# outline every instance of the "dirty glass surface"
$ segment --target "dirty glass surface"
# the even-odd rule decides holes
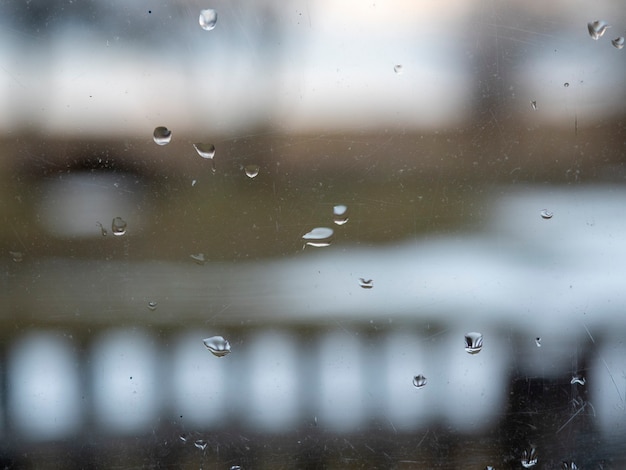
[[[266,468],[619,469],[626,465],[626,50],[626,10],[621,0],[532,2],[479,0],[405,1],[333,1],[8,0],[0,2],[0,467],[4,468],[151,468],[262,469]]]

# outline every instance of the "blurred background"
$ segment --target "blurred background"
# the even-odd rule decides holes
[[[626,166],[626,11],[621,0],[532,2],[483,0],[332,2],[149,0],[9,0],[0,2],[0,461],[2,468],[470,468],[620,469],[626,464]],[[202,342],[217,335],[227,339],[230,353],[218,358]]]

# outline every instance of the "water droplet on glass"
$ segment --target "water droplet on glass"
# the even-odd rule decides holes
[[[153,135],[153,139],[156,144],[161,146],[170,143],[172,137],[172,133],[167,127],[159,126],[154,129]]]
[[[521,465],[525,468],[530,468],[537,464],[538,459],[537,456],[536,448],[532,447],[522,452],[521,461]]]
[[[419,389],[423,388],[427,383],[427,378],[424,376],[420,374],[413,377],[413,381],[412,382],[415,387]]]
[[[102,237],[103,236],[107,236],[108,233],[106,228],[99,222],[97,222],[96,225],[100,227]]]
[[[610,27],[606,21],[601,20],[598,20],[588,23],[588,32],[592,39],[597,40],[605,34],[606,30]]]
[[[193,188],[196,184],[198,182],[196,181],[198,180],[193,179],[191,184]]]
[[[537,110],[537,102],[534,100],[532,100],[531,103],[531,107],[533,110]]]
[[[400,64],[396,64],[394,67],[394,72],[397,74],[401,74],[403,71],[403,66]]]
[[[260,169],[259,165],[256,165],[253,164],[245,166],[244,170],[246,175],[247,176],[252,179],[256,177],[259,173]]]
[[[543,219],[550,219],[553,217],[553,213],[547,209],[542,209],[544,210],[541,210],[540,214]]]
[[[565,82],[563,86],[566,88],[570,86],[568,82]]]
[[[486,466],[485,470],[495,470],[495,468],[491,466]]]
[[[196,253],[198,254],[193,254],[189,256],[194,260],[194,261],[196,264],[201,265],[203,265],[208,261],[203,253]]]
[[[207,446],[207,442],[205,440],[199,439],[194,442],[195,447],[204,451],[205,450]]]
[[[194,143],[193,145],[195,149],[199,156],[206,159],[213,159],[215,155],[216,149],[214,145],[209,143]]]
[[[618,37],[614,39],[611,42],[614,47],[618,49],[623,49],[625,44],[625,38],[623,37]]]
[[[116,217],[112,219],[112,224],[111,228],[113,235],[117,236],[121,236],[125,234],[127,229],[127,223],[120,217]]]
[[[212,354],[218,357],[223,357],[231,352],[231,348],[230,343],[226,339],[221,336],[213,336],[202,340],[206,348],[210,350]]]
[[[373,287],[373,281],[374,280],[370,279],[359,278],[359,284],[361,288],[366,289],[372,289]]]
[[[179,437],[180,440],[184,443],[186,443],[188,439],[187,435],[183,434],[182,433]]]
[[[541,337],[536,337],[535,339],[535,343],[537,347],[541,347]]]
[[[562,461],[562,467],[560,467],[564,470],[578,470],[577,464],[572,461],[573,462],[568,462],[564,461],[563,463]]]
[[[333,219],[335,224],[339,225],[343,225],[348,222],[349,217],[348,216],[348,207],[342,204],[333,206]]]
[[[157,302],[153,301],[149,301],[148,304],[147,308],[152,311],[155,311],[157,308]]]
[[[465,335],[465,351],[471,354],[475,354],[479,353],[482,349],[483,345],[483,334],[476,332],[470,332]]]
[[[238,465],[235,465],[230,467],[230,470],[241,470],[242,468],[242,467]]]
[[[217,19],[217,11],[210,9],[200,10],[199,23],[203,30],[209,31],[214,29],[216,25]]]
[[[334,233],[333,229],[325,227],[318,227],[305,234],[302,238],[307,245],[315,247],[325,247],[329,246],[332,242],[333,237]]]
[[[586,381],[586,379],[585,378],[578,375],[574,375],[571,380],[570,383],[571,384],[577,384],[583,386],[585,385]]]
[[[19,263],[23,261],[24,254],[22,252],[16,251],[10,251],[9,253],[11,256],[14,262]]]

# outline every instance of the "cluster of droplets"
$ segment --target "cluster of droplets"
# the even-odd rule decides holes
[[[602,20],[595,20],[587,24],[589,34],[591,38],[597,41],[603,36],[610,27],[610,26],[606,21]],[[622,35],[611,40],[611,44],[618,49],[623,49],[625,43],[625,39]]]

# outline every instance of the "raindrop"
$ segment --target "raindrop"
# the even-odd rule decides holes
[[[217,11],[210,9],[200,10],[199,23],[203,30],[209,31],[214,29],[216,25],[217,19]]]
[[[476,332],[470,332],[465,335],[465,351],[471,354],[475,354],[479,353],[482,349],[483,345],[483,334]]]
[[[541,347],[541,337],[536,337],[535,339],[535,343],[538,348]]]
[[[209,143],[194,143],[193,145],[198,154],[203,158],[208,159],[213,159],[215,155],[216,149],[214,145]]]
[[[189,256],[194,260],[194,261],[196,264],[201,265],[203,265],[208,261],[203,253],[196,253],[198,254],[193,254]]]
[[[192,180],[191,186],[194,187],[196,185],[197,181],[198,180],[193,179],[195,180]]]
[[[100,227],[102,237],[103,236],[107,236],[108,232],[106,228],[99,222],[96,222],[96,225]]]
[[[179,437],[180,440],[184,443],[186,443],[188,439],[187,435],[185,434],[181,434]]]
[[[565,82],[563,86],[566,88],[567,88],[571,85],[567,82]]]
[[[156,144],[162,146],[170,143],[172,137],[172,133],[167,127],[159,126],[154,129],[153,135],[153,139]]]
[[[601,20],[598,20],[588,23],[588,32],[592,39],[597,40],[605,34],[606,30],[610,27],[606,21]]]
[[[117,236],[121,236],[125,234],[127,229],[127,223],[120,217],[116,217],[112,219],[112,224],[111,228],[113,235]]]
[[[333,229],[325,227],[318,227],[305,234],[302,238],[307,245],[315,247],[325,247],[329,246],[332,242],[333,237],[334,233]]]
[[[374,280],[370,279],[359,278],[359,284],[361,288],[366,289],[372,289],[374,285],[373,286],[373,281]]]
[[[207,442],[205,440],[199,439],[194,442],[195,447],[204,451],[205,450],[207,446]]]
[[[625,38],[623,37],[618,37],[614,39],[611,42],[614,47],[618,49],[623,49],[625,44]]]
[[[231,352],[231,348],[230,343],[226,339],[221,336],[213,336],[202,340],[206,348],[210,350],[212,354],[218,357],[223,357]]]
[[[530,468],[537,464],[538,459],[536,450],[535,446],[530,448],[522,452],[521,461],[521,465],[525,468]]]
[[[542,209],[544,210],[541,210],[540,214],[543,219],[550,219],[553,217],[553,213],[547,209]]]
[[[24,255],[22,252],[16,251],[10,251],[9,253],[11,256],[14,262],[19,263],[23,261]]]
[[[415,387],[419,389],[423,388],[427,383],[427,378],[423,375],[420,374],[413,377],[413,381],[412,382]]]
[[[394,72],[399,75],[400,74],[402,74],[403,70],[403,66],[400,64],[396,64],[394,67]]]
[[[149,301],[148,304],[147,308],[152,311],[155,311],[157,308],[157,302],[153,301]]]
[[[585,385],[586,381],[586,379],[585,378],[578,375],[574,375],[571,380],[570,383],[571,384],[577,384],[583,386]]]
[[[573,462],[568,462],[564,461],[563,463],[562,461],[562,467],[560,467],[564,470],[578,470],[578,466],[572,461]]]
[[[495,470],[495,468],[491,466],[486,466],[485,470]]]
[[[533,110],[537,110],[537,104],[536,100],[532,100],[531,102],[531,106]]]
[[[242,468],[242,467],[238,465],[235,465],[230,467],[230,470],[241,470]]]
[[[346,205],[340,204],[333,207],[333,219],[335,224],[339,225],[343,225],[349,221],[348,213],[348,209]]]
[[[259,173],[260,169],[259,165],[251,164],[244,167],[245,175],[252,179],[256,177]]]

